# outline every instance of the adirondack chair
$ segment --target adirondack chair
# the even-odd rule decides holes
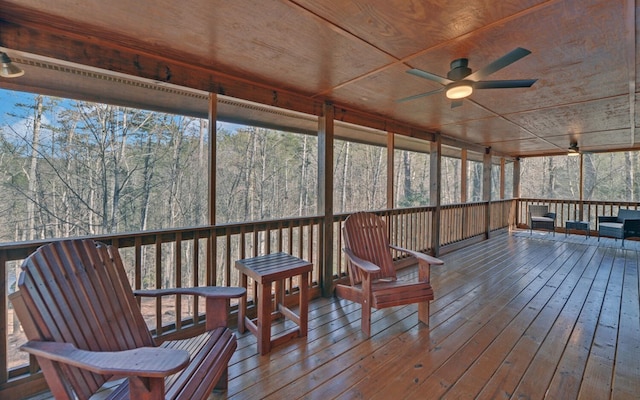
[[[29,340],[21,349],[35,356],[51,391],[56,399],[88,399],[109,379],[127,377],[109,395],[108,399],[206,399],[218,381],[226,388],[228,362],[237,346],[235,335],[226,327],[229,299],[243,296],[247,292],[242,288],[212,287],[169,289],[145,291],[142,295],[159,296],[174,293],[206,296],[206,332],[192,338],[165,342],[157,347],[146,325],[128,281],[117,249],[91,240],[68,240],[44,245],[24,261],[18,284],[19,290],[11,295],[12,304]]]
[[[371,308],[379,309],[409,304],[418,303],[418,320],[429,326],[429,301],[434,299],[434,293],[430,284],[430,265],[443,265],[443,261],[425,254],[389,244],[387,228],[383,219],[372,213],[359,212],[351,215],[344,221],[343,232],[344,241],[346,246],[343,250],[349,263],[349,285],[343,284],[337,284],[335,290],[336,296],[362,304],[361,330],[369,337],[371,330]],[[419,270],[417,281],[404,281],[397,278],[396,272],[391,253],[391,248],[405,253],[417,258]]]

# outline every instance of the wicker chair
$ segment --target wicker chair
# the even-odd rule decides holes
[[[540,229],[552,231],[555,236],[555,226],[556,214],[548,212],[548,206],[544,205],[530,205],[529,208],[530,234],[532,234],[533,229]]]
[[[625,238],[634,237],[640,237],[640,210],[620,209],[617,216],[598,216],[598,242],[601,236],[612,237],[616,239],[622,239],[622,247],[624,247],[624,242]]]

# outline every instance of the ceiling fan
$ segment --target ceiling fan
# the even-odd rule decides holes
[[[570,143],[568,150],[568,156],[576,156],[580,155],[580,150],[577,141],[573,141],[573,139]]]
[[[583,149],[581,149],[578,145],[578,140],[576,139],[571,139],[570,142],[569,146],[567,150],[567,155],[570,156],[575,156],[593,154],[595,153],[592,151],[587,151]]]
[[[471,95],[474,89],[493,89],[520,88],[531,87],[538,79],[502,80],[494,80],[482,81],[486,77],[530,54],[529,50],[519,47],[494,61],[478,71],[474,72],[468,67],[468,59],[464,58],[457,59],[451,62],[449,71],[446,78],[418,69],[409,69],[407,73],[442,84],[443,88],[411,96],[397,100],[397,102],[402,102],[416,99],[445,91],[446,97],[452,100],[452,108],[462,105],[462,99]]]

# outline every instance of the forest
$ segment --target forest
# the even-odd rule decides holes
[[[208,191],[209,129],[207,120],[130,108],[30,94],[17,97],[2,90],[3,108],[0,117],[0,164],[2,190],[0,194],[0,240],[7,242],[194,226],[208,224]],[[221,224],[317,214],[317,140],[315,136],[219,122],[216,133],[216,186],[215,223]],[[361,209],[386,209],[387,148],[336,139],[334,146],[334,213],[349,212]],[[636,152],[583,155],[585,172],[584,199],[637,201],[640,194],[635,174],[639,167]],[[521,164],[521,197],[579,199],[579,158],[558,156],[522,159]],[[396,207],[429,206],[429,154],[396,149],[394,157],[394,195]],[[442,204],[461,203],[461,158],[445,156],[442,163]],[[482,201],[482,162],[468,161],[466,166],[468,183],[466,201]],[[492,169],[492,199],[499,199],[499,159]],[[507,161],[505,198],[512,196],[513,164]]]

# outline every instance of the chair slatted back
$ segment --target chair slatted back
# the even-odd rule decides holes
[[[376,276],[371,276],[375,279],[386,278],[396,278],[396,274],[389,246],[387,227],[383,219],[372,213],[358,212],[351,215],[345,220],[343,230],[345,242],[346,246],[351,249],[356,256],[363,259],[371,262],[379,267],[382,271]],[[358,269],[350,264],[349,269],[352,285],[359,284],[362,280]]]
[[[19,282],[20,296],[24,306],[19,308],[28,310],[29,315],[19,315],[20,321],[29,318],[33,323],[31,329],[25,331],[29,340],[39,340],[69,342],[81,349],[97,351],[111,351],[132,349],[144,346],[155,346],[132,292],[117,249],[89,240],[67,240],[42,246],[25,260]],[[56,371],[63,381],[61,385],[65,386],[67,393],[71,392],[80,399],[88,398],[110,377],[98,375],[71,367],[62,367],[55,365]]]

